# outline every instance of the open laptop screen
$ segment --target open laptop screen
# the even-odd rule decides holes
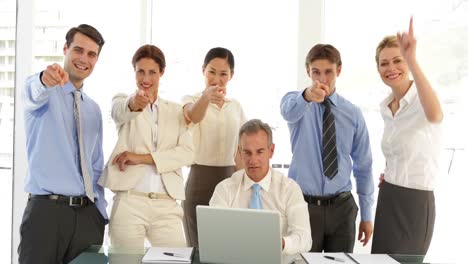
[[[280,215],[277,211],[249,209],[225,208],[202,206],[196,206],[197,218],[200,260],[205,263],[263,263],[278,264],[282,262],[281,247]]]

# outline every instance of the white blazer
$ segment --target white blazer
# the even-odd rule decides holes
[[[179,200],[185,200],[184,186],[181,167],[192,164],[194,157],[194,152],[191,135],[185,122],[182,111],[182,107],[178,104],[159,98],[158,109],[157,144],[155,152],[152,152],[153,146],[153,134],[152,117],[147,111],[137,112],[131,112],[128,106],[129,101],[134,95],[118,94],[113,98],[112,111],[112,117],[117,127],[119,137],[115,147],[108,161],[98,182],[102,186],[110,189],[113,191],[123,191],[133,189],[147,172],[147,165],[133,165],[127,166],[125,171],[120,171],[117,165],[113,165],[112,161],[116,155],[124,151],[128,151],[140,154],[146,154],[150,153],[156,165],[156,170],[161,176],[162,181],[169,195],[173,198]]]

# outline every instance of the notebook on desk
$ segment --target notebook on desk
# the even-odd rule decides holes
[[[192,263],[193,249],[192,247],[175,248],[155,247],[151,247],[145,254],[142,260],[142,264],[159,263],[169,264],[172,263]]]
[[[282,248],[280,224],[280,216],[278,212],[265,210],[245,209],[222,208],[203,206],[196,206],[200,261],[204,263],[241,263],[245,264],[252,263],[256,264],[261,263],[278,264],[282,263]]]

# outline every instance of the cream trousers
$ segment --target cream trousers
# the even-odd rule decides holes
[[[153,247],[182,247],[186,246],[183,227],[183,211],[180,205],[174,199],[152,199],[145,197],[130,194],[127,192],[119,192],[115,194],[110,220],[109,231],[112,247],[135,248],[143,248],[145,238],[147,238]]]

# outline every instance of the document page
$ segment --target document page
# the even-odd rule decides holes
[[[398,262],[386,254],[350,254],[350,256],[354,259],[360,264],[376,264],[374,263],[383,264],[396,264],[400,263]]]
[[[399,263],[389,256],[385,254],[356,254],[334,253],[301,253],[302,256],[307,263],[312,264],[337,264],[341,263],[350,264],[397,264]]]

